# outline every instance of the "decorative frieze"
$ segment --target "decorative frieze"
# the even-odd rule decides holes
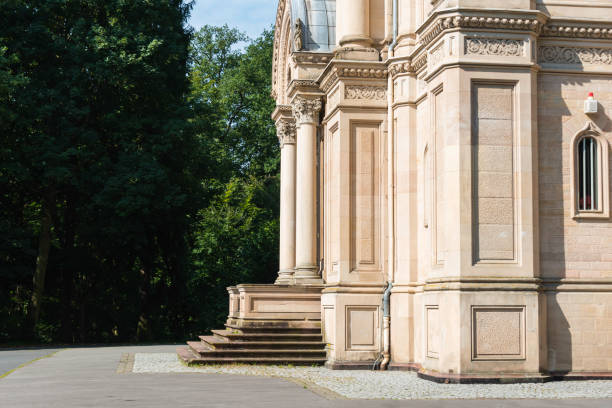
[[[373,100],[386,101],[386,87],[368,86],[354,86],[350,85],[345,87],[345,98],[352,100]]]
[[[472,55],[497,56],[515,56],[519,57],[524,55],[524,50],[525,48],[523,40],[484,38],[469,38],[465,38],[465,55]]]
[[[539,63],[564,64],[579,65],[583,64],[596,65],[612,65],[612,49],[608,48],[580,47],[552,46],[543,46],[539,48]]]
[[[319,113],[322,107],[322,103],[320,99],[307,99],[299,97],[295,99],[292,105],[293,109],[293,113],[296,120],[297,125],[317,123]]]
[[[296,126],[294,121],[289,120],[285,119],[281,119],[277,124],[277,135],[281,149],[283,148],[285,144],[296,144]]]

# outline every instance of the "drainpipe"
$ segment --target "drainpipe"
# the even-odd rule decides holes
[[[398,26],[398,0],[393,0],[392,16],[393,20],[393,33],[392,31],[393,38],[392,42],[389,47],[388,54],[389,54],[389,58],[393,57],[393,50],[397,42]]]
[[[383,346],[382,361],[380,365],[380,370],[385,370],[390,360],[390,299],[392,284],[394,277],[394,189],[394,125],[392,105],[394,100],[394,89],[392,76],[388,74],[388,124],[388,195],[388,226],[389,224],[388,285],[383,296]],[[388,59],[392,58],[394,54],[394,48],[397,42],[398,26],[398,0],[393,0],[393,38],[388,51]]]
[[[383,359],[380,365],[380,370],[385,370],[390,360],[390,299],[392,286],[392,282],[389,281],[386,289],[383,296]]]
[[[394,282],[394,234],[395,233],[394,226],[394,144],[395,132],[392,106],[394,101],[394,86],[392,76],[388,74],[388,85],[387,90],[388,106],[387,131],[388,153],[388,188],[387,186],[388,208],[389,243],[388,250],[388,282]],[[398,0],[393,0],[393,26],[392,41],[389,46],[388,59],[392,58],[394,54],[394,48],[397,42],[398,26]]]

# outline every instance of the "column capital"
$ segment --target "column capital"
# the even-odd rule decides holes
[[[321,109],[322,105],[321,99],[307,99],[302,97],[298,97],[294,99],[292,104],[293,112],[294,118],[295,116],[297,126],[304,124],[318,124],[318,116]]]
[[[281,149],[283,148],[285,144],[296,144],[296,125],[294,120],[288,119],[281,119],[276,123],[277,135]]]

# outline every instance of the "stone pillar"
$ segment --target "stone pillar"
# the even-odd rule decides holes
[[[297,133],[296,218],[296,264],[294,277],[297,284],[319,284],[323,281],[318,275],[317,245],[316,174],[316,150],[318,118],[322,105],[320,99],[306,99],[298,96],[293,102],[293,112],[296,119]]]
[[[372,48],[372,39],[370,35],[370,0],[337,0],[337,37],[340,48],[336,50],[336,56],[341,59],[368,60],[378,61],[379,55],[377,50]]]
[[[281,170],[280,211],[279,270],[276,284],[292,284],[295,266],[296,218],[296,130],[294,121],[286,119],[281,119],[277,124],[277,133],[281,149]]]

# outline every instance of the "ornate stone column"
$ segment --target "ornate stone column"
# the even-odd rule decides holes
[[[318,119],[322,104],[320,99],[308,99],[298,96],[293,102],[293,112],[296,119],[297,133],[296,216],[296,265],[294,277],[297,284],[319,284],[323,281],[318,275],[316,215],[316,148]]]
[[[370,0],[337,0],[337,28],[336,30],[339,48],[335,49],[336,58],[347,60],[358,60],[379,61],[379,52],[372,47],[373,42],[370,31]]]
[[[276,284],[290,284],[294,283],[294,274],[296,255],[295,249],[296,237],[296,133],[295,122],[289,119],[282,118],[277,123],[277,133],[281,149],[281,170],[280,211],[279,270]]]

